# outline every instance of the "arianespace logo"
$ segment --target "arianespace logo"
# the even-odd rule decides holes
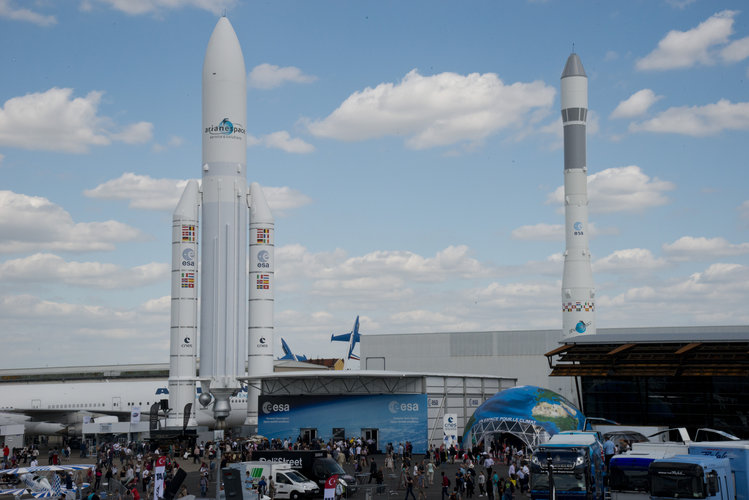
[[[239,138],[237,134],[245,135],[246,131],[240,124],[231,122],[228,118],[225,118],[217,125],[206,127],[205,132],[212,137]]]
[[[262,406],[262,410],[264,414],[276,413],[285,412],[291,411],[290,404],[286,403],[277,403],[265,402]]]
[[[401,412],[414,412],[419,411],[419,407],[418,403],[401,403],[394,400],[389,403],[388,408],[391,413],[395,414]]]

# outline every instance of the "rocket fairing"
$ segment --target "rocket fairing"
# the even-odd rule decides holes
[[[249,304],[248,353],[247,364],[248,368],[247,425],[258,426],[258,398],[260,394],[260,381],[255,376],[273,373],[273,338],[274,279],[275,275],[274,258],[274,220],[265,198],[262,187],[257,183],[252,183],[250,187],[250,235]]]
[[[246,314],[247,294],[247,208],[246,141],[246,74],[243,54],[236,34],[227,18],[222,16],[216,25],[208,43],[204,60],[202,80],[202,137],[203,159],[202,191],[200,357],[200,371],[201,385],[214,397],[214,416],[220,423],[230,412],[229,398],[241,388],[237,378],[243,376],[246,353],[247,318]]]
[[[199,195],[197,181],[190,179],[173,214],[172,233],[171,310],[169,391],[169,406],[172,410],[168,416],[168,426],[183,426],[185,405],[194,401],[196,389],[195,378],[197,345],[198,281],[198,215]],[[195,425],[195,407],[193,404],[188,419],[188,425]]]
[[[564,174],[565,234],[566,250],[564,254],[564,267],[562,283],[562,301],[563,335],[596,334],[595,309],[595,293],[593,282],[588,237],[587,165],[586,158],[586,128],[588,105],[588,84],[586,75],[579,56],[574,53],[569,56],[561,77],[561,108],[564,131]]]

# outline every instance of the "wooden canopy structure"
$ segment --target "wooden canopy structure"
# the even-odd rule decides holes
[[[588,339],[572,338],[559,347],[545,354],[551,369],[551,376],[631,377],[636,376],[749,376],[749,338],[724,340],[700,340],[702,341],[667,339],[655,340],[647,338],[625,340],[618,335],[608,339],[606,335],[596,335],[597,339]]]

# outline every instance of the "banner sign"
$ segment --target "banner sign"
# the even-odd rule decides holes
[[[412,444],[414,453],[421,454],[426,453],[428,428],[427,419],[427,398],[425,394],[375,394],[371,395],[289,396],[263,396],[259,397],[258,433],[268,438],[286,439],[290,436],[299,436],[303,429],[315,429],[317,437],[326,441],[332,438],[334,429],[339,435],[342,428],[347,438],[363,436],[363,429],[376,432],[377,448],[383,452],[389,442],[396,446],[407,441]]]

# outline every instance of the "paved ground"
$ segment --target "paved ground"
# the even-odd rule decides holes
[[[358,491],[348,495],[348,499],[359,500],[366,500],[370,498],[377,500],[405,498],[405,489],[399,486],[399,480],[397,475],[389,476],[386,473],[385,486],[379,493],[373,480],[371,484],[367,483],[358,486]],[[455,475],[459,468],[459,464],[442,464],[435,472],[435,484],[425,489],[427,500],[441,500],[441,473],[444,472],[451,480],[451,484],[455,486]],[[197,496],[200,492],[199,463],[194,465],[192,459],[184,460],[176,460],[188,475],[183,485],[187,487],[189,493]],[[89,457],[82,460],[74,450],[70,458],[63,463],[67,464],[94,463],[94,459]],[[212,481],[208,489],[208,498],[215,498],[216,484]],[[507,477],[507,466],[495,466],[501,477]],[[378,466],[382,468],[384,461],[384,455],[375,455]],[[353,465],[345,464],[344,468],[349,474],[354,475]],[[417,463],[421,462],[424,456],[417,455],[413,456]],[[47,450],[41,450],[40,457],[46,458]],[[476,485],[476,491],[474,498],[478,499],[478,485]],[[418,491],[414,487],[414,493],[418,500]],[[483,471],[483,467],[478,467],[476,471]],[[515,498],[524,498],[517,494]],[[102,490],[106,490],[106,486],[102,486]],[[140,494],[144,493],[139,488]]]

